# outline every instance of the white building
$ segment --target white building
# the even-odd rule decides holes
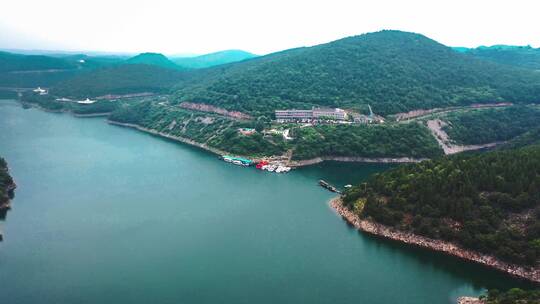
[[[312,109],[313,113],[313,118],[316,119],[321,119],[328,118],[334,120],[345,120],[347,117],[347,113],[343,109],[335,108],[314,108]]]
[[[87,104],[92,104],[96,102],[96,100],[90,100],[88,97],[87,99],[79,101],[77,101],[78,104],[89,105]]]
[[[294,109],[286,110],[275,110],[275,117],[278,122],[299,121],[310,121],[319,119],[340,120],[346,120],[347,114],[345,110],[337,108],[318,108],[314,107],[310,110],[298,110]]]

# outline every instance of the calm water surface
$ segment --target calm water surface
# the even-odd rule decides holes
[[[330,163],[297,170],[285,175],[270,174],[221,162],[212,154],[128,129],[109,125],[99,118],[75,118],[69,115],[48,113],[33,109],[24,109],[14,102],[0,101],[0,154],[7,159],[18,186],[13,206],[2,226],[6,238],[0,245],[0,292],[3,303],[280,303],[453,303],[458,295],[477,295],[487,287],[509,287],[521,284],[494,271],[443,255],[409,247],[360,234],[342,221],[326,203],[333,195],[316,185],[318,179],[324,178],[340,186],[365,179],[369,174],[383,170],[390,166]]]

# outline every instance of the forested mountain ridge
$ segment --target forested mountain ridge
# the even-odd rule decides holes
[[[462,51],[478,58],[498,63],[536,70],[540,70],[540,48],[534,48],[530,46],[518,46],[497,45],[489,47],[481,47],[463,50]]]
[[[411,165],[406,165],[375,175],[365,183],[348,190],[343,197],[343,203],[361,216],[398,229],[437,239],[441,239],[458,243],[466,248],[493,255],[508,262],[525,265],[538,265],[540,258],[540,146],[530,146],[521,149],[489,152],[485,154],[452,156]]]
[[[78,65],[75,60],[70,60],[63,58],[59,58],[41,55],[23,55],[6,52],[0,52],[0,72],[28,71],[43,70],[49,70],[53,69],[57,70],[74,69],[78,68]]]
[[[245,51],[239,50],[225,50],[220,52],[211,53],[193,57],[182,57],[172,58],[172,61],[178,65],[185,68],[196,69],[204,68],[235,62],[257,57],[257,55]]]
[[[325,44],[283,51],[245,61],[212,68],[201,72],[205,74],[196,82],[180,84],[175,94],[177,102],[188,101],[206,103],[250,113],[267,115],[277,108],[298,107],[308,107],[315,105],[361,109],[370,104],[378,114],[389,114],[421,108],[425,109],[494,101],[529,102],[540,102],[540,73],[485,61],[466,54],[461,54],[422,35],[397,31],[382,31],[342,39]]]

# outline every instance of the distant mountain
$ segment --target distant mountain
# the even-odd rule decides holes
[[[144,64],[157,66],[161,67],[166,68],[178,69],[180,67],[177,65],[162,54],[158,53],[142,53],[138,55],[130,58],[125,61],[125,63],[130,64]]]
[[[185,57],[173,58],[172,60],[178,65],[186,68],[190,68],[194,69],[210,67],[244,60],[252,58],[257,57],[257,55],[244,51],[240,50],[227,50],[203,55],[194,57]]]
[[[316,46],[288,50],[235,63],[215,67],[201,71],[197,80],[179,87],[176,94],[176,102],[188,101],[207,103],[230,109],[257,114],[272,115],[272,110],[280,108],[323,106],[339,107],[363,110],[369,103],[377,114],[387,114],[422,109],[498,101],[523,102],[540,102],[540,73],[520,69],[485,61],[466,54],[461,54],[422,35],[398,31],[382,31],[347,38]]]
[[[31,55],[17,54],[6,52],[0,52],[0,87],[34,87],[38,86],[45,87],[50,87],[62,81],[73,77],[78,74],[98,68],[107,67],[119,64],[126,60],[126,57],[109,55],[105,56],[90,56],[83,54],[67,54]]]
[[[79,66],[77,62],[78,61],[41,55],[24,55],[5,52],[0,52],[0,72],[26,71],[43,70],[58,70],[75,69]]]
[[[154,65],[140,64],[123,64],[116,66],[98,69],[91,71],[79,74],[74,77],[61,82],[52,88],[50,93],[57,96],[70,97],[93,97],[108,94],[120,94],[150,92],[166,92],[185,77],[183,73],[175,69],[165,68]]]
[[[530,46],[495,45],[490,47],[483,46],[473,49],[467,49],[464,53],[472,55],[478,58],[498,63],[536,70],[540,70],[540,48],[533,48]]]

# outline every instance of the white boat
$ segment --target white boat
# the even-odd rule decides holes
[[[233,160],[232,163],[238,165],[242,165],[243,163],[241,161],[237,160]]]
[[[267,168],[268,171],[270,172],[274,172],[276,168],[276,166],[274,165],[269,165]]]
[[[232,159],[228,158],[223,158],[224,161],[227,162],[231,163],[232,161]]]

